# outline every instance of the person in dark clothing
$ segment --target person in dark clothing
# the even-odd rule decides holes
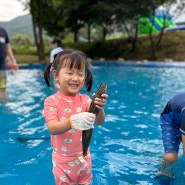
[[[9,41],[8,35],[5,29],[0,26],[0,99],[2,99],[6,98],[6,58],[7,56],[9,60],[8,64],[10,65],[7,65],[12,67],[10,68],[18,69],[18,66],[14,57]]]
[[[182,93],[178,94],[168,101],[166,105],[160,115],[160,124],[162,131],[162,137],[165,154],[163,158],[160,159],[160,162],[161,168],[158,172],[159,176],[160,174],[165,175],[171,178],[173,175],[171,169],[172,165],[178,160],[178,157],[179,147],[182,141],[183,150],[183,154],[185,157],[185,92]]]

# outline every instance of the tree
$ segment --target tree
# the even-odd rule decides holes
[[[32,16],[32,19],[33,29],[35,41],[37,48],[37,52],[39,59],[39,60],[44,61],[45,59],[44,49],[43,40],[43,9],[43,0],[30,0],[30,12]]]
[[[87,25],[87,39],[89,43],[91,40],[91,30],[94,26],[95,27],[96,18],[97,16],[97,12],[93,9],[93,5],[94,5],[99,1],[97,0],[84,0],[84,1],[82,0],[79,7],[79,11],[83,13],[81,14],[80,15],[80,19],[84,21],[84,25]]]
[[[115,12],[115,8],[114,3],[111,2],[113,1],[109,1],[99,0],[101,1],[97,1],[97,3],[93,5],[92,5],[91,9],[92,7],[93,12],[95,12],[95,16],[93,20],[95,21],[95,25],[101,26],[102,30],[102,41],[105,41],[107,34],[109,34],[113,32],[112,25],[115,23],[116,19]]]
[[[20,1],[25,5],[25,8],[30,10],[30,14],[32,15],[32,21],[33,29],[35,44],[37,48],[37,54],[40,61],[44,61],[45,59],[44,47],[43,38],[43,29],[44,13],[45,7],[47,7],[49,2],[48,2],[49,0],[28,0],[24,1]]]
[[[117,25],[119,30],[125,30],[128,36],[128,41],[131,42],[132,46],[130,51],[133,52],[135,51],[136,47],[137,39],[138,35],[139,19],[142,15],[148,15],[148,11],[145,5],[146,2],[144,2],[140,0],[134,1],[129,1],[127,0],[125,1],[116,0],[114,1],[117,6],[115,13],[116,13],[116,19]]]
[[[156,60],[157,58],[156,53],[162,40],[163,34],[164,34],[164,30],[166,27],[166,15],[168,11],[167,8],[163,13],[163,17],[164,21],[163,22],[163,26],[161,30],[157,33],[153,33],[152,30],[152,24],[151,25],[149,29],[150,30],[149,37],[151,49],[150,58],[148,59],[152,60]],[[145,5],[147,11],[145,12],[149,13],[147,17],[149,17],[152,23],[153,23],[154,23],[154,16],[155,18],[157,8],[158,8],[166,3],[168,4],[168,7],[172,2],[172,0],[150,0],[152,1],[147,1]]]
[[[47,16],[43,23],[44,29],[48,35],[58,37],[64,37],[65,30],[64,21],[64,14],[63,16],[64,10],[64,4],[63,0],[57,1],[59,0],[50,0],[47,7],[45,7],[44,11],[44,15]]]
[[[79,8],[82,0],[81,1],[79,0],[80,1],[72,0],[63,0],[63,8],[64,6],[63,12],[63,16],[64,26],[68,28],[68,29],[74,33],[74,42],[78,42],[78,33],[81,27],[82,28],[84,25],[84,21],[80,19],[80,14],[82,14],[82,13]]]

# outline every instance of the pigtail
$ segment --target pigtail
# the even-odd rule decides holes
[[[48,86],[50,87],[51,86],[50,83],[50,71],[52,64],[53,63],[49,63],[46,67],[44,71],[44,78],[47,85]]]
[[[89,68],[87,68],[86,77],[85,79],[86,89],[87,92],[90,92],[92,87],[93,81],[93,77],[91,71],[90,72]]]

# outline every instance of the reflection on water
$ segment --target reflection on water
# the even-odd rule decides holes
[[[118,67],[116,68],[92,68],[94,79],[93,89],[89,96],[95,91],[101,82],[107,82],[109,98],[107,103],[106,112],[106,122],[101,127],[95,126],[91,143],[91,150],[93,162],[93,185],[97,185],[101,184],[108,185],[112,184],[117,185],[149,185],[155,183],[154,178],[158,167],[158,160],[163,154],[163,149],[159,124],[159,115],[163,107],[169,98],[180,92],[184,91],[184,80],[185,76],[184,69],[176,68],[146,68]],[[8,96],[5,101],[0,103],[0,108],[1,112],[0,121],[1,126],[0,133],[0,150],[0,185],[11,184],[16,181],[16,185],[41,185],[45,184],[52,185],[54,184],[52,172],[50,139],[42,116],[43,102],[45,98],[54,92],[54,88],[49,88],[45,86],[43,79],[43,72],[40,70],[19,70],[16,74],[10,75],[8,72],[8,86],[7,88]],[[181,149],[178,162],[174,165],[173,170],[176,176],[175,185],[179,185],[184,184],[185,178],[185,165]],[[18,138],[24,138],[21,142]]]

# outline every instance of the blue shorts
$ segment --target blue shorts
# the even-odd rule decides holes
[[[178,153],[179,150],[179,146],[182,140],[181,135],[181,133],[179,129],[180,127],[180,125],[170,121],[166,121],[162,115],[160,118],[160,124],[162,131],[162,136],[163,144],[165,152],[166,153]],[[167,120],[171,120],[170,116],[172,115],[168,114],[170,115],[165,114],[165,118],[167,118]]]

